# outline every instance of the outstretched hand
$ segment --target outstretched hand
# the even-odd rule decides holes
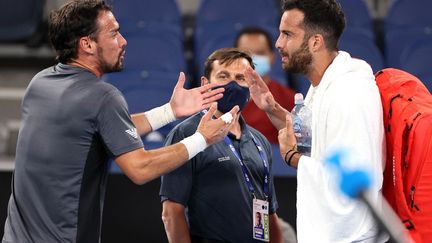
[[[267,85],[262,79],[260,75],[254,70],[250,67],[249,66],[246,70],[244,76],[245,74],[246,81],[249,87],[251,97],[256,105],[262,110],[266,111],[266,112],[271,110],[276,104],[276,103],[273,96],[270,91]]]
[[[191,89],[185,89],[184,86],[186,78],[184,73],[180,72],[178,80],[170,100],[170,104],[176,118],[179,118],[191,115],[204,109],[209,108],[212,103],[222,97],[223,88],[219,88],[212,90],[218,84],[209,84],[199,87]]]
[[[238,106],[233,107],[230,112],[226,113],[217,119],[212,119],[212,118],[217,110],[217,107],[215,103],[213,103],[207,113],[202,117],[197,129],[197,131],[201,133],[204,137],[208,145],[210,145],[220,141],[225,137],[233,125],[238,116],[239,108]]]

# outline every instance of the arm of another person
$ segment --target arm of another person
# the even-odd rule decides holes
[[[165,228],[166,234],[170,243],[187,243],[191,242],[188,224],[186,220],[185,212],[185,208],[182,204],[174,202],[175,201],[165,200],[163,203],[162,220],[164,224]]]
[[[185,76],[183,72],[181,72],[169,103],[146,112],[138,113],[131,115],[132,120],[138,132],[138,134],[143,135],[156,130],[165,125],[179,118],[191,115],[204,109],[209,108],[212,103],[222,97],[223,88],[218,88],[213,90],[218,84],[209,84],[188,90],[184,88],[185,80]]]
[[[278,217],[276,213],[271,213],[269,216],[270,235],[270,242],[273,243],[283,243],[283,238],[282,231],[280,226]]]
[[[115,158],[115,161],[126,175],[136,184],[143,184],[168,172],[178,167],[203,150],[209,145],[213,144],[223,139],[230,129],[233,123],[228,123],[223,120],[223,116],[217,119],[211,119],[217,109],[214,103],[209,110],[202,118],[195,134],[184,139],[179,143],[153,150],[146,150],[142,148],[125,153]],[[236,106],[229,112],[235,120],[240,107]]]
[[[246,80],[248,84],[251,96],[256,105],[262,110],[267,113],[273,125],[279,130],[285,127],[285,116],[290,113],[285,109],[278,103],[275,100],[268,87],[259,75],[249,66],[245,73]]]

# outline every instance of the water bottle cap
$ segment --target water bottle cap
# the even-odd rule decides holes
[[[304,98],[302,93],[296,93],[294,97],[294,104],[303,104],[304,102]]]

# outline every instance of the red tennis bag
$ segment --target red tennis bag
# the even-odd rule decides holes
[[[380,71],[376,75],[376,82],[379,88],[383,107],[387,149],[387,158],[384,173],[383,194],[408,230],[413,240],[417,243],[432,243],[432,95],[419,79],[412,75],[401,70],[388,68]]]

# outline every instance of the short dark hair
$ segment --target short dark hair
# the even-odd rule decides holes
[[[62,63],[68,63],[72,59],[77,57],[78,42],[81,37],[88,36],[95,41],[98,33],[97,19],[101,11],[111,11],[111,7],[107,5],[104,1],[96,0],[74,0],[65,4],[58,10],[51,12],[49,26],[49,35],[50,41],[57,54],[56,60]]]
[[[325,40],[327,50],[337,50],[339,40],[345,27],[345,15],[339,3],[335,0],[283,0],[282,7],[283,12],[294,9],[297,9],[304,13],[304,19],[303,23],[306,34],[305,39],[316,33],[322,34]]]
[[[265,38],[266,39],[269,50],[273,51],[274,49],[273,41],[269,33],[265,30],[259,27],[246,27],[239,32],[238,32],[237,36],[236,36],[234,44],[235,44],[235,47],[238,47],[240,38],[244,35],[255,35],[253,34],[259,35],[263,35]]]
[[[208,79],[210,79],[210,75],[213,69],[213,64],[216,60],[220,61],[220,64],[225,64],[229,65],[235,61],[242,58],[246,59],[254,70],[255,68],[251,56],[245,52],[237,48],[222,48],[215,51],[209,56],[205,62],[204,67],[204,76]]]

